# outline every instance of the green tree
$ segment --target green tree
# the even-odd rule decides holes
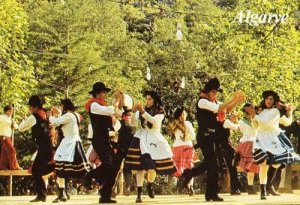
[[[24,52],[28,35],[28,21],[27,14],[19,3],[14,0],[4,0],[0,2],[0,43],[1,47],[0,52],[0,85],[0,106],[2,107],[8,104],[14,104],[17,106],[18,110],[24,113],[27,102],[28,95],[33,91],[36,85],[36,82],[34,78],[32,64],[28,57]]]

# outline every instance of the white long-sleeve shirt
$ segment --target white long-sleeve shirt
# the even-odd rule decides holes
[[[221,102],[217,101],[218,102],[212,102],[206,99],[203,99],[203,98],[198,101],[198,106],[199,108],[208,110],[214,112],[212,113],[217,113],[219,109]]]
[[[30,115],[27,119],[22,121],[19,126],[18,129],[20,132],[24,132],[24,131],[28,130],[35,125],[37,121],[36,120],[36,119],[34,115]]]
[[[65,138],[66,137],[74,137],[79,139],[80,137],[77,119],[80,120],[80,116],[78,113],[74,113],[68,112],[57,118],[52,116],[49,119],[50,123],[54,126],[57,127],[61,125],[62,125],[62,130]],[[76,118],[74,114],[76,114],[77,118]]]
[[[251,125],[250,125],[243,120],[239,120],[238,123],[239,124],[236,124],[227,119],[226,119],[223,124],[224,128],[226,128],[231,129],[235,131],[240,130],[243,135],[240,140],[240,142],[250,141],[254,141],[256,139],[257,133],[257,128],[256,128]]]
[[[0,116],[0,136],[11,137],[12,135],[12,117],[5,114],[1,115]],[[14,122],[14,127],[17,128],[17,124],[15,123]]]
[[[162,124],[162,122],[164,118],[164,114],[157,114],[154,116],[151,115],[145,111],[141,116],[142,117],[145,119],[145,123],[147,121],[153,125],[151,129],[159,129],[160,131]],[[135,127],[137,128],[140,117],[140,113],[138,110],[131,119],[130,124],[130,126]],[[148,129],[146,125],[145,127],[147,129]]]
[[[180,129],[176,129],[174,133],[175,137],[175,138],[174,142],[172,146],[174,147],[178,146],[182,146],[186,145],[193,146],[192,140],[194,140],[196,135],[194,128],[191,122],[187,121],[185,121],[186,131],[185,135],[186,140],[184,141],[182,140],[183,134],[183,133]]]
[[[115,113],[115,108],[112,106],[103,106],[98,103],[94,102],[91,105],[91,113],[100,115],[111,116]]]

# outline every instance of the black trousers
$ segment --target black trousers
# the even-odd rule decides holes
[[[279,187],[281,180],[281,175],[283,167],[281,166],[278,168],[274,168],[273,166],[269,166],[267,178],[267,186],[266,184],[267,189],[271,189],[273,186],[276,191],[277,189],[278,191]]]
[[[241,185],[239,179],[238,180],[237,168],[234,166],[232,164],[234,157],[235,151],[234,149],[228,141],[218,141],[217,144],[217,148],[219,148],[223,157],[224,157],[228,170],[229,170],[230,178],[231,191],[235,191],[239,189]]]
[[[116,174],[115,171],[115,154],[110,144],[109,139],[108,132],[102,135],[101,138],[93,138],[92,144],[94,149],[99,157],[101,161],[101,165],[89,173],[90,177],[95,178],[97,182],[101,185],[103,185],[100,191],[99,192],[102,198],[107,199],[111,197],[112,189],[115,183]]]
[[[205,196],[208,197],[212,197],[217,196],[218,192],[218,166],[216,154],[215,140],[215,136],[212,133],[207,136],[201,135],[202,136],[197,136],[197,142],[201,150],[204,157],[203,163],[191,169],[191,174],[193,177],[201,174],[207,171],[206,188]]]
[[[45,198],[46,196],[46,186],[44,181],[42,177],[47,174],[52,173],[50,172],[54,171],[54,164],[51,163],[52,155],[52,150],[43,150],[43,151],[39,149],[38,151],[35,159],[32,166],[32,174],[35,184],[38,197]]]

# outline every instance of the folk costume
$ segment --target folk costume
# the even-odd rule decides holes
[[[212,91],[216,96],[216,92],[222,92],[222,89],[220,89],[220,84],[217,78],[213,78],[206,82],[204,88],[201,93],[198,101],[196,107],[197,111],[196,116],[199,128],[196,138],[197,142],[196,147],[200,147],[201,150],[204,157],[203,163],[196,166],[191,169],[186,169],[183,174],[184,180],[184,185],[187,186],[188,182],[194,177],[199,175],[207,171],[206,187],[205,196],[206,201],[223,201],[223,199],[218,196],[218,176],[219,164],[218,155],[220,131],[225,129],[220,129],[222,124],[219,121],[220,116],[219,112],[226,108],[230,106],[234,106],[239,103],[243,96],[239,94],[238,98],[233,98],[223,106],[214,99],[209,99],[209,95]],[[218,109],[221,107],[222,106],[222,109]]]
[[[186,114],[184,110],[184,107],[177,107],[174,113],[174,121],[172,122],[171,123],[169,127],[171,132],[174,139],[173,146],[172,144],[173,157],[177,170],[174,174],[174,176],[180,177],[185,169],[191,169],[194,165],[193,161],[195,155],[195,151],[192,140],[194,140],[196,135],[193,126],[191,122],[185,120],[186,117]],[[189,187],[189,195],[193,195],[194,194],[193,185],[193,180],[191,180],[188,189]],[[184,120],[183,123],[179,120]]]
[[[18,130],[21,132],[31,129],[32,135],[32,139],[36,142],[37,148],[37,153],[32,166],[32,175],[35,182],[37,195],[36,199],[35,199],[30,202],[46,201],[46,185],[42,177],[54,171],[54,167],[53,156],[54,152],[53,145],[51,140],[50,133],[49,121],[47,120],[46,113],[42,107],[43,101],[40,96],[33,95],[29,100],[29,105],[32,107],[38,108],[38,111],[29,116],[26,120],[23,120],[19,126]]]
[[[108,106],[104,99],[96,98],[97,94],[104,92],[108,92],[112,89],[106,87],[102,82],[98,82],[93,85],[93,90],[89,92],[94,96],[85,104],[85,109],[89,114],[93,131],[92,145],[98,156],[101,162],[100,166],[93,170],[88,174],[90,178],[95,178],[98,183],[103,186],[99,192],[101,196],[99,200],[100,203],[115,203],[117,202],[111,199],[112,188],[115,182],[116,173],[111,170],[115,170],[115,154],[110,142],[109,132],[112,128],[112,116],[115,112],[114,106]]]
[[[176,170],[174,163],[172,159],[173,154],[170,146],[167,141],[161,133],[161,128],[164,117],[164,110],[161,106],[161,101],[159,95],[154,91],[148,91],[144,94],[150,95],[156,104],[149,108],[145,107],[145,111],[142,115],[138,110],[132,118],[131,124],[134,126],[137,126],[138,122],[141,121],[141,128],[136,132],[132,141],[129,147],[127,155],[125,159],[125,167],[137,173],[137,178],[138,194],[136,202],[141,203],[142,202],[141,197],[143,183],[144,179],[144,175],[147,170],[148,174],[148,182],[147,188],[149,197],[154,199],[154,194],[152,188],[152,184],[156,178],[156,174],[168,175],[173,174]]]
[[[248,185],[248,194],[251,195],[256,194],[256,193],[253,186],[254,181],[254,177],[256,173],[259,173],[259,166],[254,162],[252,149],[253,151],[253,143],[256,139],[257,131],[257,129],[252,126],[251,121],[249,118],[245,117],[244,118],[238,121],[238,125],[233,123],[227,119],[226,119],[224,123],[224,127],[237,131],[239,129],[243,136],[240,139],[238,145],[236,149],[236,158],[238,162],[239,167],[245,172],[247,173]]]
[[[281,116],[279,109],[274,107],[267,108],[265,102],[268,97],[272,96],[274,101],[274,105],[281,102],[279,97],[277,93],[273,91],[269,90],[263,92],[262,111],[258,114],[256,114],[252,120],[253,125],[258,128],[258,132],[257,137],[253,145],[254,159],[256,163],[260,165],[260,173],[259,173],[261,188],[261,199],[266,199],[266,186],[268,178],[273,178],[273,176],[268,176],[268,172],[269,164],[276,168],[283,164],[284,165],[295,162],[300,161],[300,157],[295,153],[291,143],[284,133],[279,127],[279,124],[288,125],[292,123],[292,114],[288,117],[284,115]],[[274,190],[269,190],[273,193],[277,195]],[[268,183],[272,185],[272,182]]]
[[[90,165],[86,158],[83,146],[82,145],[79,132],[80,116],[77,112],[68,111],[61,116],[56,118],[51,116],[49,120],[52,125],[56,127],[62,125],[61,129],[64,136],[57,149],[54,156],[55,164],[55,172],[58,178],[59,190],[59,194],[57,199],[52,202],[66,201],[67,198],[65,194],[65,178],[80,178],[84,176],[90,169]],[[68,99],[62,100],[63,107],[68,104],[73,106],[73,103]]]
[[[12,120],[12,116],[8,116],[7,114],[2,114],[4,115],[0,115],[0,137],[2,145],[1,149],[0,160],[0,170],[4,169],[8,169],[13,170],[20,169],[19,163],[18,163],[16,155],[16,151],[12,143],[12,137],[13,129],[17,129],[18,125]],[[7,106],[4,108],[4,112],[9,111],[5,109],[9,109],[13,111],[13,107]]]

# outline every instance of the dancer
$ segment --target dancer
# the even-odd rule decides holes
[[[219,163],[223,163],[222,166],[224,163],[224,167],[227,167],[229,172],[230,180],[230,187],[231,189],[230,194],[233,195],[239,195],[241,194],[240,189],[241,184],[238,178],[237,169],[237,167],[232,165],[232,162],[234,158],[235,150],[232,146],[231,142],[230,141],[230,130],[224,127],[224,122],[226,118],[226,111],[222,111],[218,112],[218,118],[217,116],[219,128],[217,128],[216,133],[216,148],[219,153],[218,154]]]
[[[197,120],[199,128],[196,139],[197,140],[197,144],[200,148],[204,157],[203,163],[191,169],[186,169],[183,174],[185,181],[185,186],[191,179],[191,178],[196,176],[207,171],[206,189],[205,196],[206,201],[223,201],[223,199],[218,196],[218,164],[216,156],[216,134],[217,130],[220,126],[217,120],[218,112],[225,111],[225,110],[230,111],[237,105],[241,103],[245,98],[244,94],[239,91],[235,93],[232,97],[232,99],[220,105],[217,101],[217,92],[222,92],[218,78],[213,78],[206,82],[204,88],[200,94],[199,102],[198,100],[197,105]]]
[[[136,203],[141,203],[142,201],[141,196],[145,173],[147,172],[147,182],[148,180],[147,188],[148,194],[150,198],[155,198],[152,186],[157,174],[172,174],[176,171],[174,163],[172,160],[173,155],[170,147],[167,141],[161,133],[161,128],[164,117],[164,110],[162,107],[161,97],[154,91],[145,91],[146,99],[146,106],[143,108],[141,104],[137,104],[132,108],[135,115],[132,119],[131,124],[137,126],[138,119],[141,123],[141,128],[136,132],[128,150],[128,153],[125,160],[125,166],[136,173],[137,185],[137,190],[138,188]]]
[[[252,126],[251,123],[251,119],[247,112],[246,113],[245,108],[249,107],[253,107],[251,104],[247,103],[243,106],[242,110],[244,115],[242,119],[238,121],[238,124],[235,124],[227,119],[225,120],[224,125],[225,128],[229,128],[236,131],[239,130],[244,135],[240,138],[239,143],[236,149],[236,155],[237,155],[239,159],[239,163],[238,164],[241,169],[245,172],[247,173],[248,191],[248,195],[253,195],[257,194],[255,191],[253,186],[254,182],[254,177],[259,171],[259,166],[256,164],[254,162],[252,150],[253,150],[253,142],[255,141],[257,133],[257,129]],[[236,166],[234,163],[234,167]]]
[[[99,192],[101,196],[98,203],[116,203],[116,201],[111,199],[112,189],[115,182],[115,172],[111,170],[115,170],[115,154],[111,146],[109,136],[109,130],[112,130],[112,117],[115,112],[115,106],[107,106],[106,99],[106,93],[112,90],[106,87],[104,83],[100,82],[96,82],[93,86],[92,91],[88,92],[93,96],[85,105],[85,110],[89,113],[93,131],[92,145],[98,155],[101,162],[100,166],[93,170],[88,174],[88,178],[95,178],[97,182],[101,185],[103,185]],[[115,103],[122,103],[121,100]]]
[[[45,102],[43,98],[37,95],[34,95],[29,98],[29,107],[31,114],[28,118],[23,120],[19,126],[18,130],[21,132],[28,130],[31,128],[33,140],[37,143],[37,153],[32,166],[32,175],[34,179],[36,187],[37,197],[29,202],[37,202],[41,201],[46,202],[46,185],[44,179],[43,181],[43,176],[48,174],[54,171],[53,154],[54,152],[50,134],[50,127],[47,118],[45,110],[43,109],[43,105]]]
[[[56,127],[62,125],[62,132],[64,136],[57,149],[54,156],[55,164],[55,171],[57,175],[57,180],[59,187],[59,193],[57,198],[52,203],[57,203],[61,201],[65,202],[67,199],[65,187],[65,178],[80,178],[90,170],[90,166],[85,156],[84,150],[81,141],[79,132],[80,120],[81,116],[75,112],[75,107],[73,103],[70,99],[65,99],[61,101],[62,111],[55,107],[51,109],[52,116],[50,116],[49,120],[52,125]]]
[[[116,155],[117,162],[116,165],[117,171],[124,173],[125,183],[124,195],[129,195],[130,193],[130,184],[131,172],[122,166],[124,160],[126,156],[131,142],[135,133],[135,127],[130,126],[130,122],[132,117],[132,110],[130,109],[126,106],[124,106],[124,111],[122,115],[122,119],[121,120],[120,119],[121,127],[118,132],[118,147]],[[126,104],[125,102],[124,105]]]
[[[174,153],[173,159],[176,165],[177,169],[177,170],[174,175],[178,177],[180,177],[185,169],[189,169],[193,167],[193,160],[195,152],[192,140],[194,140],[196,135],[193,126],[190,122],[186,120],[187,114],[184,107],[177,107],[174,113],[174,119],[170,124],[169,128],[172,134],[173,135],[171,135],[174,141],[174,142],[172,146],[173,155]],[[189,194],[191,197],[194,193],[193,184],[193,178],[188,184]]]
[[[262,95],[263,99],[261,103],[261,109],[260,113],[256,114],[254,108],[249,107],[245,108],[246,112],[252,117],[253,126],[254,124],[258,129],[257,140],[253,143],[254,159],[255,161],[260,167],[259,175],[260,179],[261,193],[260,197],[262,200],[266,199],[266,188],[268,172],[268,169],[270,165],[277,168],[282,164],[286,164],[295,162],[300,161],[300,157],[294,153],[291,143],[279,127],[279,123],[286,125],[291,124],[292,120],[292,114],[293,110],[291,105],[287,105],[285,108],[286,112],[286,115],[280,116],[280,112],[276,105],[281,102],[279,95],[275,92],[271,90],[266,90],[268,91],[264,91]]]
[[[12,143],[12,140],[13,130],[18,128],[17,124],[12,118],[14,111],[14,110],[13,106],[9,105],[8,105],[4,107],[4,114],[0,116],[0,137],[2,145],[0,159],[0,170],[3,169],[7,169],[14,170],[21,169],[17,160],[16,153],[16,151]]]

